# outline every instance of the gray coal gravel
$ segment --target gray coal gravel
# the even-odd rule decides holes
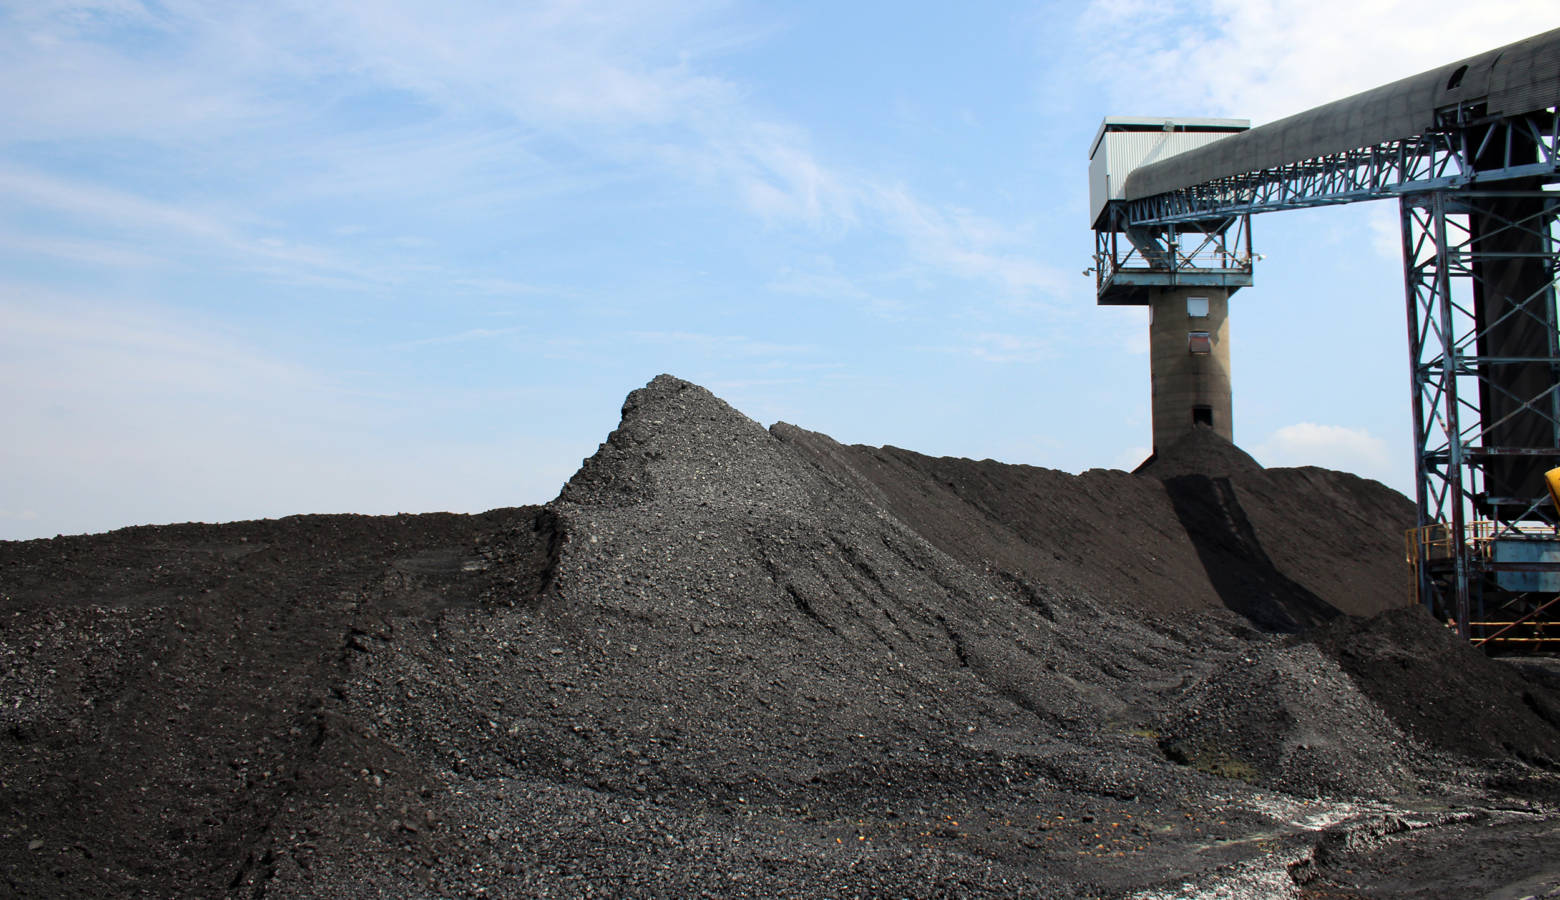
[[[1398,540],[1413,508],[1377,483],[1323,470],[1266,470],[1211,434],[1198,434],[1133,473],[1056,471],[844,445],[789,424],[765,429],[697,386],[663,375],[628,397],[619,426],[549,505],[466,516],[309,516],[262,522],[150,527],[0,547],[0,886],[24,897],[977,897],[1374,896],[1358,874],[1422,853],[1451,828],[1466,849],[1553,829],[1560,697],[1551,674],[1474,655],[1409,604]],[[1506,723],[1481,744],[1426,709],[1477,710]],[[1507,854],[1526,885],[1551,877],[1539,857]]]

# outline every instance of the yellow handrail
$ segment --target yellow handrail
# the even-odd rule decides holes
[[[1476,554],[1487,555],[1491,544],[1499,539],[1520,535],[1534,537],[1544,536],[1560,538],[1560,528],[1543,522],[1498,522],[1490,520],[1473,520],[1465,524],[1464,541]],[[1411,566],[1422,559],[1451,557],[1456,543],[1449,523],[1439,522],[1418,528],[1407,529],[1405,536],[1406,560]]]

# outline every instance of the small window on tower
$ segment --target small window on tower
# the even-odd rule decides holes
[[[1211,341],[1209,332],[1189,332],[1189,350],[1192,355],[1207,355],[1211,353]]]
[[[1209,298],[1205,297],[1192,296],[1187,298],[1187,313],[1189,317],[1195,318],[1208,316],[1209,312]]]
[[[1192,415],[1193,423],[1205,425],[1213,427],[1213,412],[1211,406],[1201,405],[1197,405],[1192,407]]]

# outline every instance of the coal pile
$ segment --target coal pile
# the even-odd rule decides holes
[[[1520,759],[1549,770],[1560,766],[1560,709],[1554,705],[1554,680],[1537,661],[1513,666],[1486,657],[1418,609],[1395,610],[1369,620],[1339,622],[1309,636],[1319,649],[1339,662],[1359,688],[1408,732],[1435,749],[1489,760]]]
[[[1364,618],[1410,602],[1399,542],[1412,505],[1376,483],[1322,470],[1266,470],[1210,433],[1164,453],[1139,472],[1068,473],[841,444],[787,424],[764,429],[699,387],[664,375],[628,397],[619,426],[549,505],[466,516],[328,517],[131,529],[98,536],[0,544],[0,879],[15,896],[755,897],[1282,896],[1342,883],[1340,834],[1379,834],[1368,860],[1389,858],[1395,838],[1484,815],[1494,835],[1518,809],[1528,826],[1551,820],[1560,693],[1541,675],[1477,657],[1406,613]],[[1436,698],[1529,716],[1481,745],[1454,739],[1411,698],[1426,669],[1381,662],[1395,655],[1469,672]]]

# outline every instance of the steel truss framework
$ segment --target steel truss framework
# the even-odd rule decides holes
[[[1147,287],[1198,277],[1235,286],[1251,284],[1250,215],[1395,197],[1400,203],[1411,358],[1418,520],[1409,544],[1421,600],[1473,641],[1512,637],[1512,622],[1541,626],[1525,640],[1558,641],[1560,621],[1560,532],[1555,513],[1532,476],[1560,463],[1560,358],[1555,301],[1560,245],[1555,226],[1560,184],[1560,116],[1555,108],[1508,118],[1486,116],[1480,105],[1445,110],[1437,129],[1422,135],[1213,180],[1166,194],[1112,204],[1105,227],[1097,231],[1095,265],[1100,304],[1131,302]],[[1187,234],[1197,235],[1202,256],[1174,254]]]
[[[1553,109],[1514,118],[1480,119],[1481,109],[1473,107],[1443,113],[1444,129],[1417,136],[1210,181],[1177,191],[1125,202],[1124,220],[1138,228],[1197,222],[1272,211],[1347,203],[1431,190],[1458,188],[1528,176],[1550,176],[1560,171],[1560,118]],[[1513,159],[1512,148],[1534,147],[1537,159]],[[1493,148],[1503,148],[1504,159],[1489,160]]]
[[[1506,484],[1537,482],[1529,476],[1513,482],[1510,472],[1530,474],[1560,465],[1560,337],[1556,334],[1555,281],[1560,272],[1560,244],[1554,231],[1560,195],[1550,191],[1490,191],[1463,189],[1404,195],[1400,200],[1411,367],[1419,524],[1409,544],[1421,599],[1438,615],[1456,624],[1461,635],[1481,641],[1525,616],[1552,622],[1560,608],[1543,615],[1555,592],[1540,577],[1560,572],[1560,564],[1543,560],[1558,538],[1556,513],[1542,491],[1513,492]],[[1526,281],[1518,296],[1507,296],[1498,316],[1483,312],[1476,297],[1503,289],[1490,282],[1514,262],[1531,266],[1540,276]],[[1487,351],[1492,333],[1515,326],[1543,338],[1537,353],[1493,355]],[[1509,425],[1520,418],[1547,433],[1513,446]],[[1513,378],[1519,369],[1539,373],[1539,378]]]
[[[1468,189],[1526,177],[1554,178],[1560,171],[1560,117],[1554,109],[1513,118],[1483,118],[1478,106],[1450,110],[1442,115],[1445,128],[1413,137],[1204,182],[1174,192],[1111,204],[1106,227],[1097,229],[1093,271],[1100,304],[1140,303],[1146,286],[1202,285],[1235,288],[1252,285],[1251,214],[1341,204],[1440,190]]]
[[[1129,225],[1122,219],[1122,209],[1111,209],[1112,227],[1095,231],[1094,271],[1098,296],[1105,305],[1146,303],[1145,287],[1194,286],[1236,288],[1252,285],[1252,255],[1249,215],[1230,216],[1194,227],[1171,225],[1140,229]]]

